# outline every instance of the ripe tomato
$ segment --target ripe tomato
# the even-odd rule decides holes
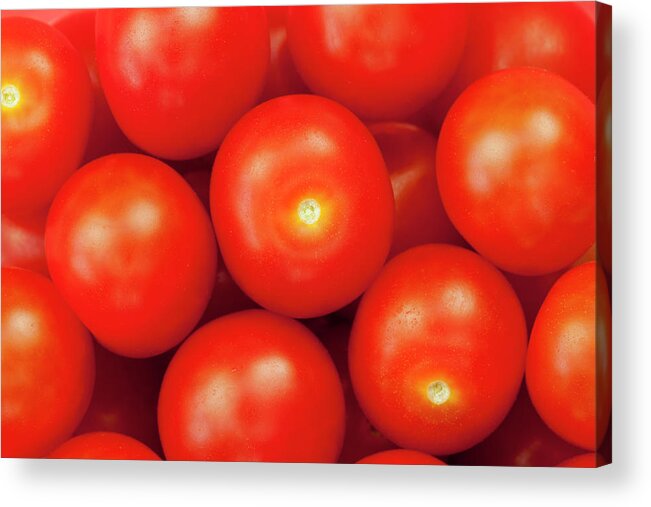
[[[163,352],[175,346],[191,332],[204,310],[213,288],[217,260],[215,240],[208,215],[196,195],[180,175],[163,163],[147,156],[134,154],[117,154],[103,157],[87,164],[65,183],[51,207],[46,228],[46,255],[51,275],[64,297],[100,343],[113,352],[130,357],[149,357]]]
[[[607,464],[606,460],[598,453],[584,453],[565,460],[556,465],[557,467],[578,468],[596,468]]]
[[[266,6],[266,10],[269,24],[270,38],[270,61],[264,90],[262,96],[262,101],[281,96],[309,92],[296,69],[288,46],[286,22],[288,6]]]
[[[523,313],[516,295],[500,272],[475,253],[455,246],[439,244],[415,247],[399,255],[389,262],[363,297],[355,319],[349,346],[350,373],[354,389],[361,407],[371,423],[390,440],[401,447],[441,455],[462,451],[484,439],[500,424],[515,401],[523,377],[526,349],[526,328]]]
[[[417,451],[401,449],[395,449],[376,453],[359,460],[357,464],[404,465],[447,465],[444,462],[428,454]]]
[[[263,88],[269,60],[269,35],[265,12],[262,7],[215,8],[188,7],[159,9],[107,9],[98,11],[96,28],[97,62],[103,89],[116,120],[129,139],[140,148],[159,157],[171,159],[189,159],[206,153],[216,148],[233,123],[255,103]]]
[[[2,268],[2,457],[42,457],[71,435],[86,410],[92,393],[95,370],[91,337],[63,300],[51,282],[42,275],[18,268]]]
[[[387,122],[371,124],[369,128],[379,146],[390,174],[396,210],[394,235],[390,258],[412,247],[428,243],[447,243],[463,245],[463,240],[450,221],[443,207],[438,190],[435,165],[436,153],[436,141],[434,137],[418,127],[406,123]]]
[[[1,247],[2,267],[18,267],[41,273],[47,276],[48,272],[45,256],[44,239],[46,215],[42,214],[30,215],[12,218],[3,214],[1,220],[1,230],[2,240]]]
[[[2,126],[2,211],[13,215],[43,213],[61,185],[80,164],[88,137],[92,116],[92,92],[87,70],[80,55],[65,37],[53,28],[33,19],[11,17],[2,20],[2,81],[1,86]]]
[[[465,50],[454,76],[442,94],[433,101],[419,116],[434,132],[438,131],[449,108],[463,90],[475,81],[496,71],[525,66],[542,68],[558,74],[575,85],[594,102],[595,98],[595,21],[581,7],[579,2],[524,2],[520,3],[499,3],[473,4],[469,6],[469,26]]]
[[[326,347],[332,358],[338,371],[342,384],[346,406],[346,428],[343,446],[339,459],[339,463],[354,463],[365,456],[396,447],[373,427],[362,411],[355,397],[350,378],[348,363],[348,344],[350,333],[350,325],[344,321],[336,323],[309,323],[308,325],[317,335]]]
[[[448,114],[440,134],[437,156],[437,173],[440,193],[448,215],[461,234],[479,253],[504,270],[523,275],[545,274],[564,268],[580,257],[595,240],[595,110],[588,98],[568,82],[549,72],[530,67],[498,72],[476,82],[461,95]]]
[[[550,430],[537,414],[530,400],[525,386],[523,385],[516,401],[509,414],[499,427],[483,441],[471,448],[450,458],[449,463],[457,465],[488,466],[550,467],[582,451],[566,442]]]
[[[81,459],[104,460],[156,460],[160,461],[160,457],[144,444],[129,436],[111,432],[93,432],[74,437],[61,445],[46,457],[56,459]]]
[[[92,124],[89,137],[84,156],[86,162],[107,154],[123,152],[133,152],[137,150],[128,140],[118,126],[109,107],[100,83],[97,68],[95,46],[95,26],[96,10],[90,9],[86,10],[72,10],[65,14],[59,16],[52,22],[53,26],[63,33],[79,52],[85,61],[91,81],[94,100],[94,111]]]
[[[344,399],[337,371],[325,349],[308,329],[293,320],[261,310],[250,310],[221,317],[200,328],[179,348],[164,377],[158,408],[160,434],[166,458],[174,460],[318,462],[336,462],[340,452],[344,434]]]
[[[393,120],[405,118],[416,111],[441,92],[453,74],[462,54],[467,30],[467,7],[463,5],[338,5],[290,7],[288,17],[288,33],[290,48],[299,73],[312,91],[336,100],[364,118]]]
[[[213,220],[224,262],[237,284],[258,304],[275,312],[294,317],[312,317],[329,313],[351,302],[365,290],[385,262],[392,241],[394,206],[391,185],[381,153],[368,130],[350,111],[330,100],[311,95],[293,95],[270,100],[247,113],[228,134],[215,159],[211,184],[211,205]]]
[[[157,424],[157,402],[163,376],[172,356],[170,352],[149,359],[133,359],[115,355],[97,344],[95,348],[96,368],[95,386],[90,404],[81,422],[75,431],[75,435],[99,431],[120,433],[132,437],[145,444],[159,454],[162,454]]]
[[[612,270],[612,83],[609,76],[603,85],[599,94],[597,109],[597,176],[598,180],[597,191],[597,243],[600,263],[609,275]]]
[[[606,282],[603,273],[593,261],[571,269],[563,275],[551,289],[540,310],[531,334],[527,359],[527,385],[533,403],[540,416],[553,431],[572,444],[588,450],[596,450],[602,441],[608,426],[611,403],[611,339],[610,332],[611,324],[610,307]]]

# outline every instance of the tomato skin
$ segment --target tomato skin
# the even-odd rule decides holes
[[[166,164],[147,156],[134,154],[115,154],[97,159],[80,169],[62,188],[51,207],[46,228],[46,256],[52,278],[64,297],[100,343],[113,352],[130,357],[147,357],[159,354],[175,346],[191,332],[204,310],[213,288],[217,262],[215,240],[209,218],[196,195],[182,177]]]
[[[307,95],[293,95],[273,99],[248,112],[228,134],[215,159],[211,184],[211,206],[213,221],[224,262],[237,285],[258,304],[277,313],[298,318],[314,317],[332,312],[351,302],[363,292],[381,268],[387,256],[392,239],[394,208],[391,185],[382,156],[370,132],[352,113],[329,99]],[[301,215],[301,206],[309,203],[318,206],[319,214]]]
[[[397,120],[406,118],[440,93],[452,76],[462,54],[467,28],[467,6],[458,5],[366,5],[290,7],[288,13],[288,38],[295,64],[304,81],[313,92],[334,99],[365,119],[382,120]]]
[[[211,8],[190,7],[155,9],[107,9],[98,11],[96,28],[97,62],[103,89],[116,120],[129,139],[140,148],[160,158],[173,159],[190,159],[214,150],[237,119],[255,103],[264,85],[269,59],[269,37],[266,16],[263,7]]]
[[[106,432],[119,433],[133,438],[143,443],[162,456],[162,452],[157,425],[157,405],[160,388],[166,368],[172,356],[171,352],[145,359],[134,359],[116,355],[95,343],[96,371],[95,384],[90,404],[81,422],[75,430],[75,435],[97,432]]]
[[[504,270],[522,275],[542,275],[565,268],[581,256],[595,240],[595,106],[575,87],[556,75],[539,69],[521,68],[498,72],[475,82],[457,100],[447,116],[440,135],[437,156],[437,176],[442,200],[449,217],[464,238],[482,255]]]
[[[2,123],[2,211],[14,216],[19,215],[44,213],[58,189],[80,164],[88,137],[92,116],[92,95],[89,77],[81,56],[64,36],[52,27],[33,19],[12,17],[2,20],[2,88],[3,92]],[[15,89],[19,94],[15,102],[9,102],[4,93]]]
[[[45,256],[44,239],[46,215],[40,214],[17,217],[10,217],[3,214],[1,220],[2,248],[2,267],[18,267],[38,272],[47,276],[48,272]]]
[[[597,468],[608,464],[604,458],[598,453],[584,453],[565,460],[556,465],[557,467],[576,468]]]
[[[270,41],[270,60],[265,87],[262,94],[261,102],[284,95],[305,93],[310,92],[296,70],[288,45],[286,23],[288,6],[265,6],[269,23]]]
[[[597,176],[598,180],[597,191],[597,248],[600,262],[606,273],[610,274],[612,270],[612,82],[609,76],[600,90],[597,107]]]
[[[355,319],[349,345],[349,364],[352,383],[361,407],[371,423],[384,435],[398,446],[438,455],[446,455],[467,449],[489,435],[502,421],[515,401],[524,371],[526,348],[526,328],[523,313],[516,295],[501,273],[475,253],[456,246],[437,244],[412,248],[391,260],[364,295]]]
[[[250,310],[221,317],[200,328],[179,348],[166,373],[161,390],[158,413],[160,434],[167,459],[174,460],[308,462],[335,462],[340,452],[344,434],[344,399],[337,371],[325,349],[308,329],[293,320],[261,310]]]
[[[525,384],[523,385],[516,401],[506,418],[498,428],[484,440],[475,446],[459,454],[450,457],[449,464],[469,466],[510,466],[533,467],[547,467],[554,466],[561,461],[582,452],[580,449],[567,443],[550,430],[537,414],[528,395]]]
[[[357,464],[395,465],[447,465],[444,462],[430,455],[417,451],[401,449],[396,449],[379,452],[368,456],[357,461]]]
[[[528,390],[538,414],[553,431],[572,444],[587,450],[596,450],[602,442],[609,422],[611,402],[611,318],[607,284],[601,268],[593,261],[571,269],[562,276],[551,289],[540,310],[532,331],[528,350],[526,378]]]
[[[64,34],[78,51],[85,61],[91,81],[94,101],[93,118],[88,141],[83,159],[86,162],[110,153],[133,152],[137,150],[121,131],[112,114],[100,83],[97,69],[95,45],[95,29],[96,11],[92,9],[73,10],[59,16],[52,21],[52,25]]]
[[[443,207],[438,190],[435,165],[436,155],[436,139],[424,130],[406,123],[390,122],[370,124],[369,129],[378,143],[391,178],[396,211],[393,243],[390,254],[390,258],[414,246],[430,243],[448,243],[462,246],[464,241],[450,221]]]
[[[152,460],[161,461],[160,457],[145,445],[134,438],[119,433],[107,432],[92,432],[74,437],[61,445],[46,457],[53,459],[80,459],[103,460]]]
[[[42,457],[71,435],[88,406],[93,387],[95,368],[91,337],[63,300],[51,282],[42,275],[19,268],[2,268],[2,457]]]

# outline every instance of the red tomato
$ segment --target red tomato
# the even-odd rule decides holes
[[[42,457],[71,435],[88,406],[93,387],[95,369],[91,337],[63,300],[50,281],[42,275],[18,268],[2,268],[2,457]]]
[[[91,80],[94,97],[94,115],[89,138],[84,157],[86,162],[107,154],[123,152],[132,152],[136,150],[119,128],[111,112],[100,84],[97,68],[95,46],[95,10],[72,10],[67,14],[58,16],[51,24],[63,33],[80,53],[86,64]]]
[[[547,467],[554,466],[562,460],[583,452],[578,448],[573,446],[561,439],[549,429],[537,414],[530,400],[525,386],[523,385],[516,401],[509,414],[500,426],[489,436],[477,445],[460,454],[451,457],[449,462],[456,465],[487,466],[502,466]]]
[[[599,453],[584,453],[565,460],[558,464],[557,467],[578,468],[597,468],[608,464],[604,458]]]
[[[601,89],[606,81],[612,76],[612,6],[601,3],[595,3],[594,7],[596,20],[596,46],[597,68],[597,83],[598,89]]]
[[[158,409],[160,434],[166,458],[173,460],[318,462],[335,462],[339,456],[344,434],[344,402],[341,385],[335,368],[325,349],[308,329],[293,320],[260,310],[250,310],[219,318],[196,331],[179,349],[172,361],[163,380]]]
[[[100,431],[120,433],[134,438],[142,442],[159,454],[162,454],[157,424],[157,402],[163,376],[171,358],[169,353],[146,359],[133,359],[115,355],[97,344],[95,348],[96,366],[96,376],[95,385],[90,405],[76,431],[76,435]]]
[[[609,76],[600,91],[597,106],[597,176],[598,180],[597,191],[597,243],[600,263],[609,274],[612,270],[612,83]]]
[[[266,10],[269,22],[270,40],[270,60],[265,87],[261,97],[263,101],[280,96],[308,92],[307,88],[296,70],[288,45],[287,38],[286,20],[288,6],[266,6]]]
[[[290,7],[288,17],[288,34],[290,47],[297,69],[312,91],[338,101],[362,117],[369,119],[400,119],[412,114],[441,92],[453,74],[462,54],[467,30],[467,6],[458,5],[367,5]]]
[[[380,151],[368,129],[349,111],[328,99],[307,95],[293,95],[270,100],[247,113],[228,134],[216,157],[211,184],[211,210],[222,256],[229,271],[242,290],[261,306],[285,315],[304,318],[327,314],[351,302],[365,290],[385,262],[392,239],[394,206],[391,185]]]
[[[349,346],[350,373],[354,389],[361,407],[371,423],[390,440],[401,447],[441,455],[462,451],[481,441],[498,427],[515,401],[523,377],[526,349],[526,328],[523,313],[516,295],[501,273],[475,253],[455,246],[439,244],[415,247],[391,260],[364,295],[355,319]]]
[[[216,148],[235,121],[255,103],[263,88],[269,60],[269,35],[265,11],[261,7],[216,8],[187,7],[160,9],[107,9],[98,11],[96,28],[97,62],[103,89],[116,120],[130,140],[140,148],[159,157],[171,159],[189,159],[206,153]]]
[[[595,106],[574,86],[550,72],[531,68],[522,68],[498,72],[476,82],[465,91],[451,109],[442,128],[437,153],[437,173],[440,193],[448,215],[461,234],[479,253],[504,270],[523,275],[545,274],[564,268],[580,257],[595,240]]]
[[[15,17],[25,17],[34,19],[50,25],[61,17],[66,15],[69,13],[74,11],[70,9],[30,9],[26,10],[2,10],[1,13],[2,18]]]
[[[362,411],[355,397],[350,379],[348,364],[348,344],[350,333],[350,325],[343,322],[333,324],[308,324],[314,331],[328,350],[336,366],[341,379],[346,405],[346,431],[342,450],[339,459],[339,463],[354,463],[365,456],[396,447],[373,427]]]
[[[445,212],[438,190],[435,165],[436,153],[436,139],[428,133],[418,127],[405,123],[388,122],[371,124],[369,128],[379,146],[390,174],[396,208],[395,227],[390,258],[412,247],[428,243],[447,243],[463,245],[464,241],[451,223]]]
[[[445,465],[446,463],[428,454],[417,451],[401,449],[395,449],[376,453],[359,460],[357,464],[412,465]]]
[[[523,66],[543,68],[558,74],[575,85],[594,102],[595,98],[595,21],[581,7],[580,2],[524,2],[520,3],[498,3],[474,4],[469,7],[469,27],[465,50],[454,76],[442,94],[419,115],[419,124],[424,122],[429,128],[438,131],[448,110],[457,97],[473,82],[496,71]]]
[[[53,280],[82,321],[104,346],[115,353],[131,357],[150,357],[174,347],[190,333],[203,313],[213,288],[217,260],[215,241],[209,218],[196,195],[182,177],[164,163],[144,155],[118,154],[105,156],[86,165],[64,185],[51,207],[46,228],[46,256]]]
[[[52,27],[28,18],[11,17],[2,21],[2,81],[1,86],[2,126],[2,211],[12,214],[44,213],[57,190],[80,164],[88,137],[92,115],[92,94],[88,73],[80,55],[65,37]]]
[[[105,432],[95,432],[76,436],[61,445],[46,457],[56,459],[80,459],[103,460],[156,460],[160,461],[160,457],[144,444],[133,438],[119,433]]]
[[[10,266],[22,268],[48,275],[48,271],[45,256],[44,239],[46,215],[41,214],[12,218],[3,214],[1,219],[2,239],[2,267]]]
[[[531,334],[527,359],[527,385],[533,403],[540,416],[553,431],[572,444],[588,450],[596,450],[602,441],[608,425],[611,405],[611,320],[607,286],[603,273],[594,261],[574,268],[563,275],[551,289],[540,310]]]

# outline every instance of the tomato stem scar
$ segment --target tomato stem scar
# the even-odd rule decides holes
[[[449,387],[446,382],[440,380],[436,380],[428,385],[427,392],[428,399],[434,404],[439,405],[444,404],[448,400],[450,395],[450,391]]]
[[[20,99],[20,93],[16,86],[9,84],[1,88],[1,103],[3,107],[7,107],[11,108],[15,107],[18,103]]]
[[[304,223],[310,225],[316,223],[319,219],[321,213],[321,209],[319,203],[315,199],[309,198],[300,202],[298,208],[298,215],[300,220]]]

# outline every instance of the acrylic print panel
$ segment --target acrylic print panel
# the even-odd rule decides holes
[[[304,462],[386,464],[596,467],[611,462],[611,97],[610,6],[592,2],[171,8],[25,11],[2,11],[2,457],[28,458]]]

